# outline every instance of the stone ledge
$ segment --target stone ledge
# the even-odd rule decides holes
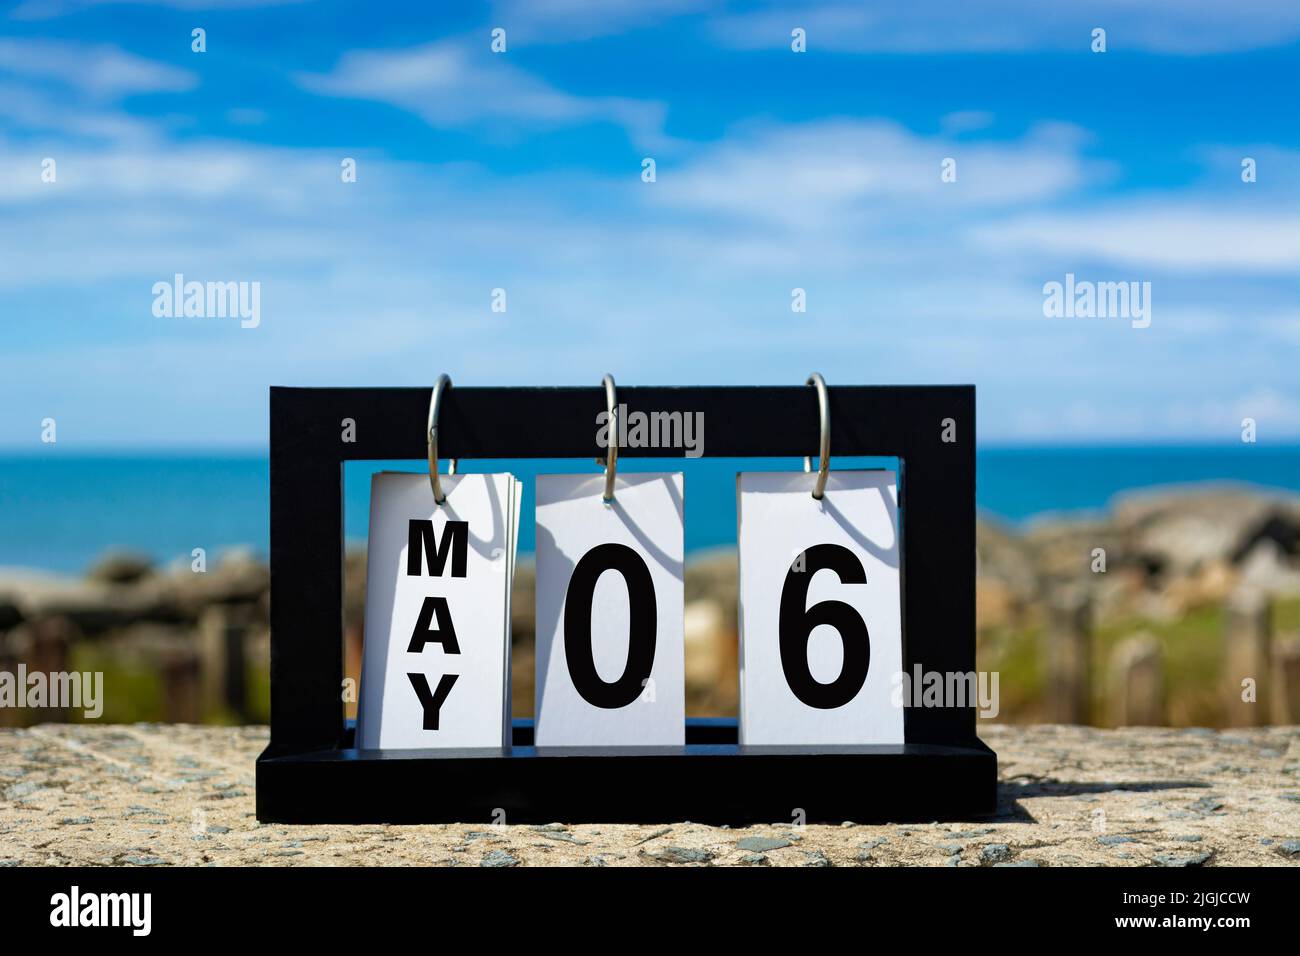
[[[1279,727],[1228,731],[1153,729],[1102,730],[1071,726],[983,726],[980,735],[999,753],[999,814],[965,823],[906,825],[775,825],[732,829],[695,824],[647,825],[494,826],[484,823],[418,826],[261,826],[254,817],[254,760],[267,741],[265,727],[230,728],[160,725],[48,725],[0,732],[0,866],[121,865],[147,866],[258,865],[629,865],[920,866],[1085,865],[1133,866],[1300,865],[1300,727]]]

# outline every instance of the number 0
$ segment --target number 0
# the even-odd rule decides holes
[[[859,693],[866,679],[870,661],[870,641],[867,626],[855,609],[845,602],[828,600],[806,608],[809,585],[816,570],[833,570],[844,584],[866,584],[866,574],[859,559],[848,549],[839,545],[823,544],[808,548],[787,573],[781,596],[779,616],[779,638],[781,661],[787,684],[798,699],[808,706],[820,709],[833,709],[848,703]],[[811,673],[808,661],[808,642],[813,628],[823,624],[835,627],[843,644],[843,660],[840,675],[830,683],[819,683]]]
[[[564,614],[564,648],[571,679],[577,692],[593,706],[609,709],[623,708],[637,699],[651,675],[655,657],[657,626],[657,613],[653,583],[648,567],[638,553],[627,545],[608,543],[597,546],[583,556],[576,565],[567,589]],[[591,620],[595,587],[601,575],[610,570],[619,572],[625,580],[629,601],[629,640],[627,664],[620,678],[612,683],[602,680],[595,667],[592,641]]]

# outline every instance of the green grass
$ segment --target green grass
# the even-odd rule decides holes
[[[75,672],[103,672],[103,711],[96,723],[158,722],[164,719],[164,694],[161,674],[145,660],[136,661],[115,654],[110,645],[82,641],[71,648],[69,666]],[[248,723],[267,723],[270,715],[270,686],[268,665],[251,662],[246,675],[246,690],[248,702]],[[234,725],[241,723],[240,716],[223,706],[207,709],[202,715],[203,724]],[[53,719],[57,715],[47,710],[28,710],[22,713],[22,724],[35,724]],[[69,712],[68,719],[73,722],[88,722],[83,708]]]
[[[1205,607],[1170,622],[1135,617],[1096,628],[1091,651],[1092,683],[1091,722],[1104,725],[1106,710],[1106,675],[1111,655],[1121,640],[1140,632],[1150,633],[1159,641],[1165,668],[1166,713],[1169,723],[1179,726],[1218,726],[1224,721],[1222,668],[1226,617],[1221,607]],[[1042,691],[1043,677],[1040,655],[1041,628],[997,629],[980,636],[979,668],[1000,671],[1000,721],[1016,723],[1043,719]],[[1273,634],[1300,633],[1300,598],[1274,603]],[[1261,679],[1261,693],[1267,683]]]

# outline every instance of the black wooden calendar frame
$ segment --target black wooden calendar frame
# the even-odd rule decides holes
[[[975,707],[907,708],[903,745],[840,747],[740,747],[735,719],[687,719],[685,748],[535,749],[531,721],[515,720],[512,748],[439,753],[357,749],[343,711],[343,477],[345,461],[424,459],[430,388],[271,388],[270,405],[271,740],[257,762],[257,818],[267,823],[492,822],[503,812],[506,822],[654,822],[686,819],[740,824],[789,820],[800,810],[808,821],[961,819],[996,810],[996,756],[976,735]],[[975,387],[965,386],[829,386],[832,456],[897,456],[902,530],[903,646],[905,671],[975,672]],[[605,391],[599,387],[452,387],[441,396],[439,452],[445,459],[595,458],[596,415],[605,408]],[[817,456],[818,397],[813,387],[618,387],[617,398],[629,411],[703,413],[708,428],[704,454],[711,457]],[[672,457],[668,450],[625,448],[619,457]],[[346,419],[355,423],[352,441],[343,441]]]

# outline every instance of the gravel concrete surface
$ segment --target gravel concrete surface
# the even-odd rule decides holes
[[[797,825],[781,820],[766,826],[727,828],[684,822],[667,825],[493,825],[486,821],[453,825],[290,826],[258,823],[254,815],[254,760],[267,741],[266,727],[50,724],[0,731],[0,866],[407,865],[486,866],[588,865],[911,866],[1143,866],[1300,865],[1300,727],[1231,730],[983,726],[980,736],[999,753],[999,812],[995,816],[956,823]]]

